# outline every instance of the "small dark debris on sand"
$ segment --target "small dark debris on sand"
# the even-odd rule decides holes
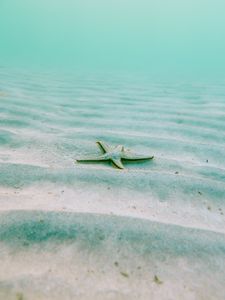
[[[162,284],[163,282],[159,279],[157,275],[155,275],[154,278],[154,282],[157,284]]]
[[[120,272],[121,275],[127,278],[130,276],[125,272]]]
[[[223,214],[222,208],[217,209],[219,210],[220,214],[220,215],[224,215]]]
[[[23,246],[25,247],[29,246],[29,242],[25,242],[27,241],[23,242]]]
[[[16,300],[24,300],[23,294],[19,292],[19,293],[16,294]]]

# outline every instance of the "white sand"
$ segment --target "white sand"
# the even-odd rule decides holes
[[[225,160],[224,85],[187,83],[178,84],[152,83],[150,79],[118,76],[92,77],[10,71],[2,69],[0,75],[0,212],[4,221],[0,237],[0,299],[166,299],[224,299],[225,261],[225,191],[224,184]],[[84,239],[88,241],[93,235],[86,223],[87,213],[92,214],[97,228],[102,226],[98,221],[100,214],[104,219],[102,233],[113,224],[113,217],[118,217],[118,224],[124,221],[123,242],[113,242],[112,233],[97,250],[91,246],[82,252],[79,246],[82,237],[64,237],[60,244],[57,236],[41,242],[33,242],[33,237],[39,237],[42,233],[36,230],[40,220],[33,219],[32,226],[25,219],[35,212],[49,212],[43,220],[51,220],[51,213],[67,214],[81,217],[85,230]],[[78,164],[73,161],[79,156],[101,153],[94,141],[101,139],[112,144],[123,144],[136,152],[154,155],[154,161],[125,164],[125,171],[117,170],[107,163]],[[146,224],[161,224],[160,231],[154,237],[154,229],[138,242],[138,229],[132,227],[133,222],[144,233]],[[16,223],[18,217],[12,214],[19,211],[19,231],[12,230],[6,214]],[[157,247],[153,252],[139,252],[149,244]],[[33,231],[31,235],[24,237],[23,230],[28,230],[31,226]],[[155,275],[160,276],[161,284],[153,280]],[[60,221],[58,230],[63,227],[64,221]],[[119,261],[119,266],[114,265],[115,261]],[[48,228],[43,231],[48,235]]]

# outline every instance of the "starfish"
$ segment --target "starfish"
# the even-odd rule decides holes
[[[75,160],[78,162],[99,161],[106,161],[110,160],[116,167],[120,169],[124,169],[123,165],[122,160],[129,160],[133,161],[138,160],[145,160],[152,159],[155,157],[153,156],[145,156],[133,153],[132,153],[128,150],[123,147],[125,146],[120,145],[112,147],[101,141],[97,141],[96,143],[98,144],[103,151],[103,154],[96,157],[93,156],[79,159]]]

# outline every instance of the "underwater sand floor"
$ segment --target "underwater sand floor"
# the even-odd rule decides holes
[[[154,82],[145,77],[109,76],[88,76],[0,69],[0,264],[0,299],[178,299],[223,299],[225,292],[224,286],[225,242],[225,190],[224,185],[225,175],[225,116],[224,83],[176,83]],[[122,144],[136,152],[154,155],[154,161],[125,163],[126,170],[117,170],[108,163],[75,163],[75,157],[102,153],[95,143],[97,139],[113,144]]]

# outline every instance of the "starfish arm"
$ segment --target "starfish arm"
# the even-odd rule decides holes
[[[104,155],[101,155],[99,156],[94,157],[96,156],[88,156],[83,158],[77,159],[75,160],[78,162],[80,162],[91,161],[89,162],[94,161],[105,161],[109,159]]]
[[[105,143],[101,141],[97,141],[96,143],[97,143],[104,152],[104,153],[112,151],[111,150],[111,148]]]
[[[121,161],[121,159],[111,159],[114,165],[120,169],[124,169],[124,167]]]
[[[136,154],[134,153],[124,152],[122,156],[123,159],[128,160],[145,160],[152,159],[155,157],[153,156],[149,156]]]

